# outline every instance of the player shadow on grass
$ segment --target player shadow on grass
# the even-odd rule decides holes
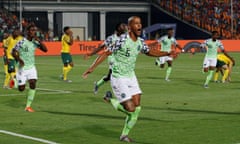
[[[92,117],[100,119],[113,119],[120,120],[125,119],[124,115],[122,116],[117,116],[107,115],[101,114],[81,113],[75,113],[65,112],[49,111],[41,111],[43,112],[50,113],[48,114],[63,115],[73,116],[88,117]],[[139,119],[145,121],[149,121],[164,122],[172,122],[170,121],[157,119],[146,117],[141,117],[140,115]]]
[[[163,108],[157,107],[147,106],[142,107],[145,109],[158,110],[162,110],[166,111],[165,110],[177,112],[182,112],[197,113],[201,113],[212,114],[227,115],[240,115],[240,112],[224,112],[218,111],[202,110],[187,109],[171,108]]]
[[[86,117],[93,117],[99,119],[111,119],[121,120],[126,118],[123,116],[115,116],[99,114],[81,113],[75,113],[65,112],[47,111],[42,111],[50,114],[59,115],[75,116]],[[96,135],[104,136],[104,137],[108,136],[109,137],[116,138],[116,135],[119,135],[119,133],[114,131],[111,131],[107,129],[102,127],[99,125],[93,125],[90,127],[85,127],[85,130]],[[170,121],[156,119],[145,117],[139,117],[140,120],[147,121],[165,122],[172,122]],[[142,142],[138,141],[134,141],[133,143],[138,144],[151,144],[153,143]],[[100,130],[95,130],[98,129]]]
[[[99,125],[94,124],[90,125],[82,128],[86,131],[90,133],[95,135],[102,136],[115,139],[118,140],[116,139],[119,134],[119,131],[115,131],[111,130],[110,131],[111,127],[109,128],[106,126]],[[134,141],[135,144],[153,144],[151,143],[137,141]]]

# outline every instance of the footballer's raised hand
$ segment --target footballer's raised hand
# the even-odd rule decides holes
[[[86,79],[91,72],[92,74],[93,70],[90,68],[82,74],[82,78]]]

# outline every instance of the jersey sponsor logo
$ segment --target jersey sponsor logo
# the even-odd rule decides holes
[[[126,96],[126,94],[125,93],[121,93],[121,98],[125,98]]]

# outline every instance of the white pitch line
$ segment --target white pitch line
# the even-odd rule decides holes
[[[73,93],[71,91],[59,90],[50,89],[40,88],[36,88],[36,89],[41,91],[45,91],[47,92],[39,93],[37,94],[40,95],[45,95],[48,94],[46,95],[60,94],[64,94]],[[21,96],[26,94],[23,93],[19,93],[15,94],[0,94],[0,96]]]
[[[58,143],[43,139],[29,136],[25,135],[12,132],[3,130],[0,130],[0,134],[1,133],[14,136],[19,137],[26,139],[27,139],[40,142],[47,144],[58,144]]]
[[[18,93],[20,94],[0,94],[0,97],[4,97],[13,96],[24,96],[27,94]],[[48,92],[44,93],[39,93],[36,95],[50,95],[61,94],[65,94],[67,93],[53,92]]]
[[[56,92],[63,93],[71,93],[71,91],[60,90],[52,89],[40,88],[36,88],[37,90],[44,91]]]

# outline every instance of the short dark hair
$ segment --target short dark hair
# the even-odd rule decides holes
[[[69,26],[65,26],[63,29],[64,33],[65,32],[69,29],[71,28]]]
[[[16,28],[13,29],[12,33],[13,33],[20,30],[17,26]]]
[[[35,27],[35,25],[31,24],[27,26],[26,30],[28,31],[33,27]]]
[[[171,26],[170,28],[167,28],[167,31],[174,30]]]
[[[125,23],[120,23],[122,22],[118,23],[117,23],[115,27],[115,30],[118,31],[121,25]]]
[[[218,34],[218,32],[216,31],[212,31],[212,35]]]

